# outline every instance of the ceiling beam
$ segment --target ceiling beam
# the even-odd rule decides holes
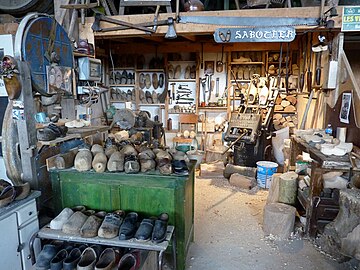
[[[182,35],[180,36],[190,41],[195,42],[196,42],[197,39],[195,35]]]

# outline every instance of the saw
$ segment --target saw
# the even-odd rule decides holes
[[[237,26],[289,26],[307,25],[310,26],[318,26],[320,22],[319,18],[307,18],[285,17],[225,17],[213,17],[209,18],[208,16],[179,16],[179,22],[182,23],[208,24],[216,25]]]

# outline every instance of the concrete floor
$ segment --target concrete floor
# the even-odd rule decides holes
[[[195,239],[190,248],[187,259],[186,270],[238,270],[257,269],[261,270],[268,269],[324,269],[328,270],[337,269],[350,269],[339,264],[315,248],[311,242],[297,237],[289,241],[276,241],[275,239],[265,238],[262,230],[263,208],[265,204],[268,192],[261,190],[253,194],[247,193],[229,185],[227,180],[214,172],[213,177],[207,169],[207,176],[197,177],[195,187]]]

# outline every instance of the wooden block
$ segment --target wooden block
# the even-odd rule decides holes
[[[284,107],[280,105],[275,105],[274,107],[275,111],[283,111],[284,109]]]
[[[279,130],[283,128],[283,126],[281,125],[274,125],[275,130]]]
[[[286,101],[287,100],[293,105],[295,105],[297,102],[297,100],[295,96],[289,95],[286,97]]]
[[[283,99],[279,96],[281,95],[278,95],[275,102],[276,105],[280,105],[282,100]]]
[[[278,113],[276,113],[275,115],[274,113],[273,119],[279,120],[283,117],[282,114]]]
[[[296,110],[296,108],[292,105],[290,105],[284,108],[285,113],[286,112],[295,112]]]
[[[288,127],[290,128],[294,128],[295,126],[296,125],[292,122],[288,122]]]
[[[265,205],[264,212],[264,216],[263,229],[266,236],[271,234],[280,238],[281,239],[287,239],[293,231],[294,227],[296,208],[292,206],[280,203],[272,203]]]
[[[281,99],[286,99],[287,95],[285,94],[280,94]]]
[[[280,125],[280,121],[275,119],[274,121],[273,119],[273,124],[276,125]]]
[[[284,108],[290,105],[292,103],[288,102],[290,101],[284,100],[281,102],[281,106],[285,107]]]
[[[287,116],[285,117],[286,121],[291,122],[292,121],[292,117],[291,116]]]
[[[236,173],[245,176],[255,178],[256,176],[256,168],[240,166],[231,164],[227,164],[224,171],[223,172],[224,177],[228,179],[232,176],[231,175]]]
[[[286,121],[286,119],[284,118],[282,118],[278,121],[282,124],[284,124]]]

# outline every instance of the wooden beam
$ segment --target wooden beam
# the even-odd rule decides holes
[[[74,4],[60,5],[60,8],[67,9],[87,9],[94,8],[99,6],[98,3],[90,3],[88,4]]]
[[[164,42],[164,38],[163,36],[159,36],[150,35],[146,36],[141,36],[141,38],[152,41],[157,43],[161,43]]]
[[[196,12],[196,16],[203,16],[211,18],[215,16],[220,17],[234,16],[245,17],[255,17],[259,18],[264,17],[282,17],[311,18],[315,18],[319,17],[320,7],[304,7],[300,8],[285,8],[263,9],[258,9],[219,11],[210,11]],[[212,34],[220,25],[211,25],[187,23],[188,24],[176,23],[175,27],[178,35],[193,35]],[[140,15],[123,15],[111,16],[114,18],[135,24],[153,21],[153,14],[142,14]],[[134,36],[145,35],[142,32],[134,29],[126,30],[108,32],[98,32],[94,33],[95,36],[108,37],[112,38],[115,36]],[[339,10],[339,16],[332,18],[335,22],[335,30],[339,30],[341,27],[342,10]],[[169,17],[174,17],[176,14],[160,13],[158,20],[165,20]],[[165,35],[169,26],[159,26],[157,32]],[[303,26],[295,26],[297,31],[313,29],[315,27]],[[93,24],[94,18],[88,17],[86,21],[89,28]],[[181,13],[179,17],[194,16],[193,14],[185,13]],[[104,23],[100,24],[102,28],[110,27],[111,24]]]
[[[197,39],[195,35],[182,35],[180,36],[190,41],[195,42],[196,42]]]

